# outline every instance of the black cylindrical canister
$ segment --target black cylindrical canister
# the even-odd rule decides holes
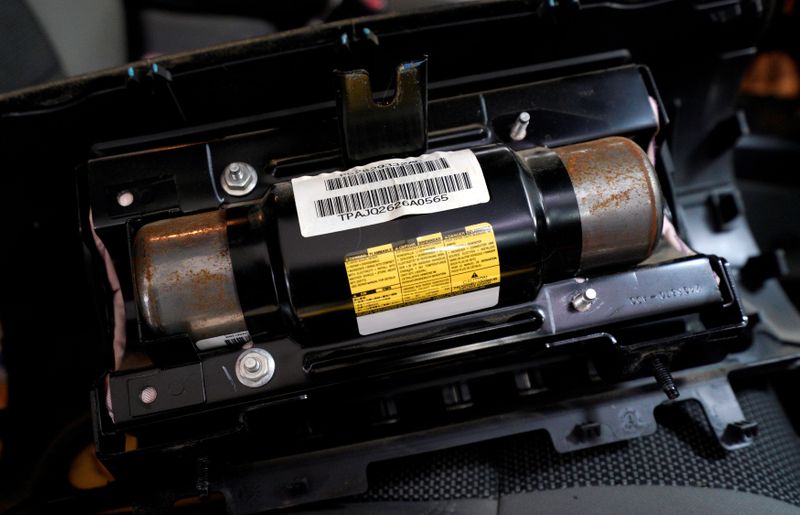
[[[661,194],[651,164],[640,148],[625,138],[610,138],[553,150],[541,148],[517,152],[500,145],[379,162],[345,171],[277,182],[261,204],[230,209],[226,211],[229,253],[209,247],[217,271],[227,271],[226,292],[233,283],[249,333],[272,335],[292,333],[306,346],[345,340],[494,307],[508,306],[533,300],[543,281],[558,280],[589,269],[638,263],[650,254],[659,236],[662,216]],[[179,260],[165,258],[154,263],[151,252],[146,266],[158,268],[158,272],[137,269],[141,310],[160,305],[151,297],[170,291],[169,320],[191,319],[192,313],[180,313],[179,282],[168,288],[147,282],[147,277],[172,277]],[[180,237],[164,238],[164,225],[177,221],[160,221],[158,256],[170,256],[163,243],[174,240],[175,252],[180,252]],[[136,238],[137,255],[148,255],[147,225]],[[144,321],[155,321],[154,331],[168,334],[172,328],[157,326],[164,314],[145,313]],[[241,319],[221,312],[215,317],[222,322]],[[204,265],[201,259],[180,266]],[[230,328],[218,327],[219,334],[226,334]],[[208,339],[208,323],[202,335]]]

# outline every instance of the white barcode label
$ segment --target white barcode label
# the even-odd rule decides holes
[[[301,233],[305,238],[382,223],[405,215],[433,213],[488,202],[490,197],[480,164],[471,150],[439,152],[414,158],[386,160],[346,170],[292,179],[292,184]]]
[[[458,174],[429,178],[417,181],[392,184],[382,187],[316,200],[315,207],[317,217],[340,216],[383,206],[387,206],[409,200],[423,199],[465,190],[473,188],[468,172],[463,172]]]
[[[224,347],[239,347],[251,340],[251,337],[248,331],[242,331],[199,340],[195,344],[197,349],[201,351]]]
[[[444,157],[406,162],[374,165],[369,169],[350,174],[346,174],[339,177],[330,178],[325,180],[325,190],[331,190],[400,178],[408,176],[433,172],[451,167],[449,161]]]

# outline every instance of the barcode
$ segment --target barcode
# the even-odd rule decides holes
[[[388,205],[399,201],[419,199],[431,196],[454,192],[473,188],[469,173],[465,172],[445,176],[398,184],[340,196],[326,198],[314,201],[317,218],[321,218],[366,209]]]
[[[225,344],[229,346],[237,346],[246,343],[250,340],[249,335],[246,336],[242,335],[239,335],[231,337],[230,336],[225,338]]]
[[[325,189],[329,191],[334,190],[377,182],[414,175],[432,172],[449,168],[451,167],[445,157],[439,157],[439,158],[386,165],[370,169],[325,180]]]

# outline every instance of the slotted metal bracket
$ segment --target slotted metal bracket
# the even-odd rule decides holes
[[[427,148],[427,58],[402,64],[397,68],[395,96],[389,101],[381,104],[375,101],[368,72],[364,70],[338,72],[339,86],[337,101],[343,156],[347,164],[356,164],[381,158],[423,154]]]

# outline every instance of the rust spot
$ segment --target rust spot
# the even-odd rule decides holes
[[[555,149],[556,154],[561,158],[577,191],[585,192],[583,199],[590,203],[591,215],[598,215],[605,209],[619,207],[621,203],[630,200],[632,195],[641,194],[649,184],[642,172],[642,163],[632,157],[641,154],[641,150],[631,141],[625,138],[607,138]]]
[[[631,194],[631,190],[623,190],[610,194],[604,195],[597,201],[592,204],[592,215],[599,211],[613,207],[620,208],[622,204],[630,200]]]
[[[584,231],[584,252],[604,253],[627,246],[631,251],[649,254],[657,241],[660,218],[657,207],[661,204],[650,174],[651,165],[643,151],[632,141],[626,138],[612,137],[554,149],[566,168],[580,205],[583,222],[592,227]],[[646,211],[648,220],[642,220]]]
[[[224,211],[205,213],[155,222],[144,226],[136,235],[134,245],[134,266],[140,310],[147,324],[153,329],[160,332],[172,332],[188,329],[187,324],[192,325],[192,320],[227,320],[241,312],[235,290],[227,245],[227,229]]]

